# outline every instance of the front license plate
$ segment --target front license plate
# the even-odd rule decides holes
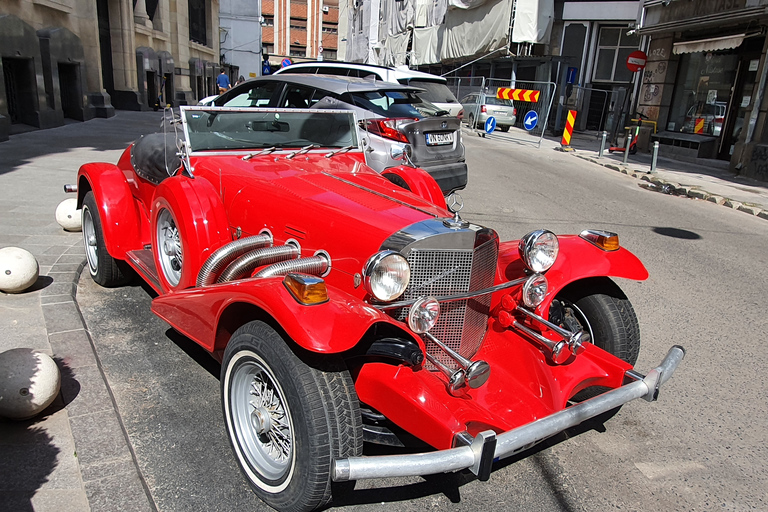
[[[454,135],[451,131],[447,133],[426,133],[426,144],[430,146],[437,145],[442,145],[453,144],[454,140]]]

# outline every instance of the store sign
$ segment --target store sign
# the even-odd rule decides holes
[[[646,65],[647,59],[647,55],[643,52],[638,50],[633,52],[629,54],[626,64],[628,69],[632,72],[636,72],[642,70]]]
[[[743,9],[746,7],[746,0],[698,0],[686,2],[673,2],[661,3],[661,15],[659,21],[661,23],[678,20],[682,20],[700,17]]]

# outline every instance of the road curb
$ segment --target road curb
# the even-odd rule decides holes
[[[576,157],[646,182],[653,186],[643,187],[651,190],[655,190],[664,193],[678,195],[710,202],[752,215],[768,221],[768,211],[763,209],[758,206],[729,199],[725,197],[710,193],[698,187],[685,186],[675,182],[662,179],[647,171],[633,170],[627,165],[621,164],[602,162],[591,156],[574,153]]]

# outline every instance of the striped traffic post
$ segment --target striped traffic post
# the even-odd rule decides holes
[[[569,110],[566,123],[561,142],[561,147],[563,151],[570,151],[574,150],[570,146],[571,139],[577,113],[577,111],[573,110]]]

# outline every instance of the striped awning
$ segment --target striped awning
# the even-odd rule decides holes
[[[742,34],[711,38],[693,41],[677,42],[673,44],[673,54],[680,54],[715,51],[735,48],[741,46],[746,34]]]

